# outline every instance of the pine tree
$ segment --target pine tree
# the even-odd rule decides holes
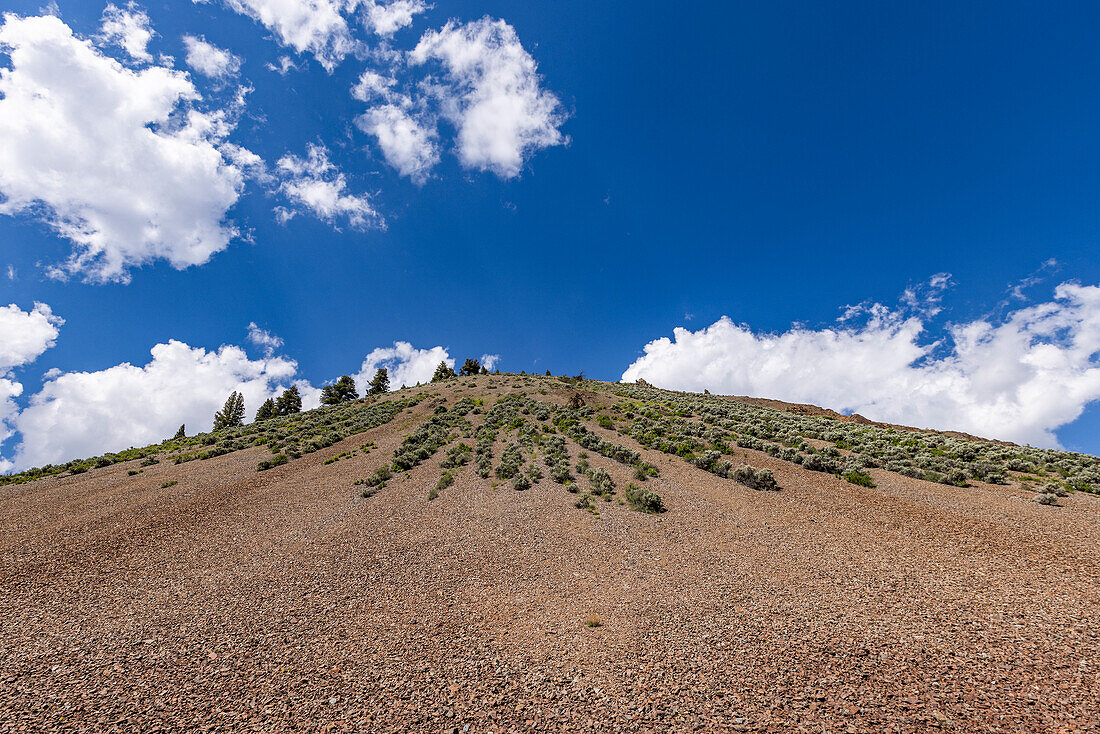
[[[467,358],[465,361],[458,374],[462,376],[469,376],[478,375],[481,371],[481,364],[477,359]]]
[[[174,437],[174,441],[175,440],[181,439],[186,437],[185,424],[181,424],[179,428]]]
[[[242,425],[245,413],[245,409],[243,395],[234,391],[228,398],[222,410],[215,413],[213,427],[215,430],[223,428],[234,427]]]
[[[441,361],[437,367],[433,376],[432,382],[437,382],[452,378],[456,376],[454,371],[445,361]]]
[[[336,383],[324,387],[322,391],[321,400],[322,404],[329,405],[334,405],[357,399],[359,396],[354,380],[348,375],[343,375]]]
[[[374,395],[379,395],[388,392],[390,386],[387,368],[378,368],[370,384],[369,394]]]
[[[276,401],[276,411],[277,415],[287,415],[299,413],[302,407],[302,400],[299,392],[297,386],[293,386],[285,390]]]
[[[257,412],[255,419],[257,422],[266,420],[276,416],[276,407],[274,399],[268,398],[261,406]]]

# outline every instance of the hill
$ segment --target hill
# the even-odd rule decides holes
[[[1099,610],[1100,462],[1094,457],[866,423],[808,407],[541,376],[489,375],[462,378],[5,478],[0,493],[0,731],[315,730],[340,731],[928,731],[1089,731],[1100,716],[1096,618]]]

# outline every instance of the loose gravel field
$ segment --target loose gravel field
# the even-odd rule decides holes
[[[388,461],[405,434],[432,413],[426,401],[390,423],[269,471],[256,472],[260,448],[178,465],[165,461],[131,477],[135,462],[0,489],[0,731],[159,732],[223,731],[440,732],[556,731],[981,732],[1097,732],[1100,721],[1100,497],[1077,493],[1051,508],[1030,501],[1032,493],[1005,486],[950,487],[871,469],[878,488],[863,488],[751,451],[737,451],[752,465],[773,470],[783,491],[757,492],[606,431],[600,434],[638,450],[662,472],[648,485],[660,493],[669,511],[653,517],[599,499],[600,517],[573,507],[574,495],[546,479],[524,493],[477,478],[469,465],[430,503],[443,452],[364,500],[352,483]],[[597,455],[589,459],[626,486],[628,470]],[[323,461],[368,441],[378,448],[326,465]],[[455,387],[438,391],[452,397],[475,394]]]

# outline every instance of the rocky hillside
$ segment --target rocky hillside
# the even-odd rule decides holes
[[[1100,463],[1092,457],[866,423],[807,407],[542,376],[483,374],[5,477],[0,499],[0,730],[125,731],[243,730],[414,731],[868,731],[1089,731],[1100,716],[1096,618],[1099,611]]]

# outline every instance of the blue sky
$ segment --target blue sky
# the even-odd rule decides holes
[[[493,353],[503,370],[585,374],[602,379],[642,376],[660,385],[815,402],[891,420],[1099,452],[1096,359],[1100,162],[1100,55],[1094,50],[1100,9],[1089,3],[633,3],[580,3],[437,2],[386,38],[371,31],[360,7],[342,15],[357,49],[336,60],[301,50],[230,2],[149,2],[115,9],[149,21],[148,60],[136,59],[104,35],[102,2],[59,2],[53,12],[87,47],[133,71],[157,66],[185,74],[203,100],[179,103],[178,110],[227,111],[233,126],[213,146],[238,145],[263,159],[267,177],[244,175],[234,202],[213,220],[240,232],[203,262],[180,268],[154,254],[103,282],[81,269],[50,275],[74,250],[35,188],[37,170],[0,182],[0,201],[18,189],[33,202],[0,216],[0,265],[15,276],[0,279],[0,301],[28,313],[37,301],[63,320],[51,345],[12,363],[9,380],[22,386],[8,408],[0,455],[11,459],[39,431],[16,465],[140,442],[179,421],[166,403],[155,420],[112,432],[107,447],[57,436],[62,419],[98,434],[94,412],[59,385],[41,395],[57,422],[23,412],[48,381],[67,374],[149,364],[151,347],[174,340],[207,352],[235,344],[254,362],[265,359],[264,348],[247,340],[250,322],[283,341],[272,353],[296,364],[261,380],[268,392],[297,379],[317,386],[344,373],[357,373],[371,351],[405,341],[420,351],[442,346],[450,359]],[[434,94],[424,84],[448,84],[443,52],[410,62],[426,33],[471,27],[485,18],[504,21],[537,69],[523,78],[558,104],[513,175],[462,158],[462,120],[446,115],[470,77]],[[351,95],[364,71],[394,71],[397,87],[434,138],[437,161],[421,183],[402,174],[356,119],[382,102]],[[278,163],[288,155],[307,161],[309,146],[321,146],[350,197],[386,223],[326,217],[289,197]],[[209,78],[188,65],[183,36],[197,36],[239,58],[239,72]],[[970,357],[956,353],[951,325],[995,329],[1016,324]],[[1071,356],[1038,372],[1011,349],[1042,355],[1047,344]],[[175,387],[184,417],[205,414],[212,395],[188,393]],[[41,3],[7,2],[5,10],[22,18],[42,15]],[[12,30],[0,58],[11,79],[13,44],[30,42]],[[642,351],[678,327],[687,331],[664,348]],[[828,383],[808,379],[801,370],[821,361]],[[11,95],[0,101],[1,120],[17,118]],[[284,74],[272,69],[285,57],[295,65]],[[847,306],[865,305],[838,324]],[[1082,290],[1056,293],[1063,282]]]

